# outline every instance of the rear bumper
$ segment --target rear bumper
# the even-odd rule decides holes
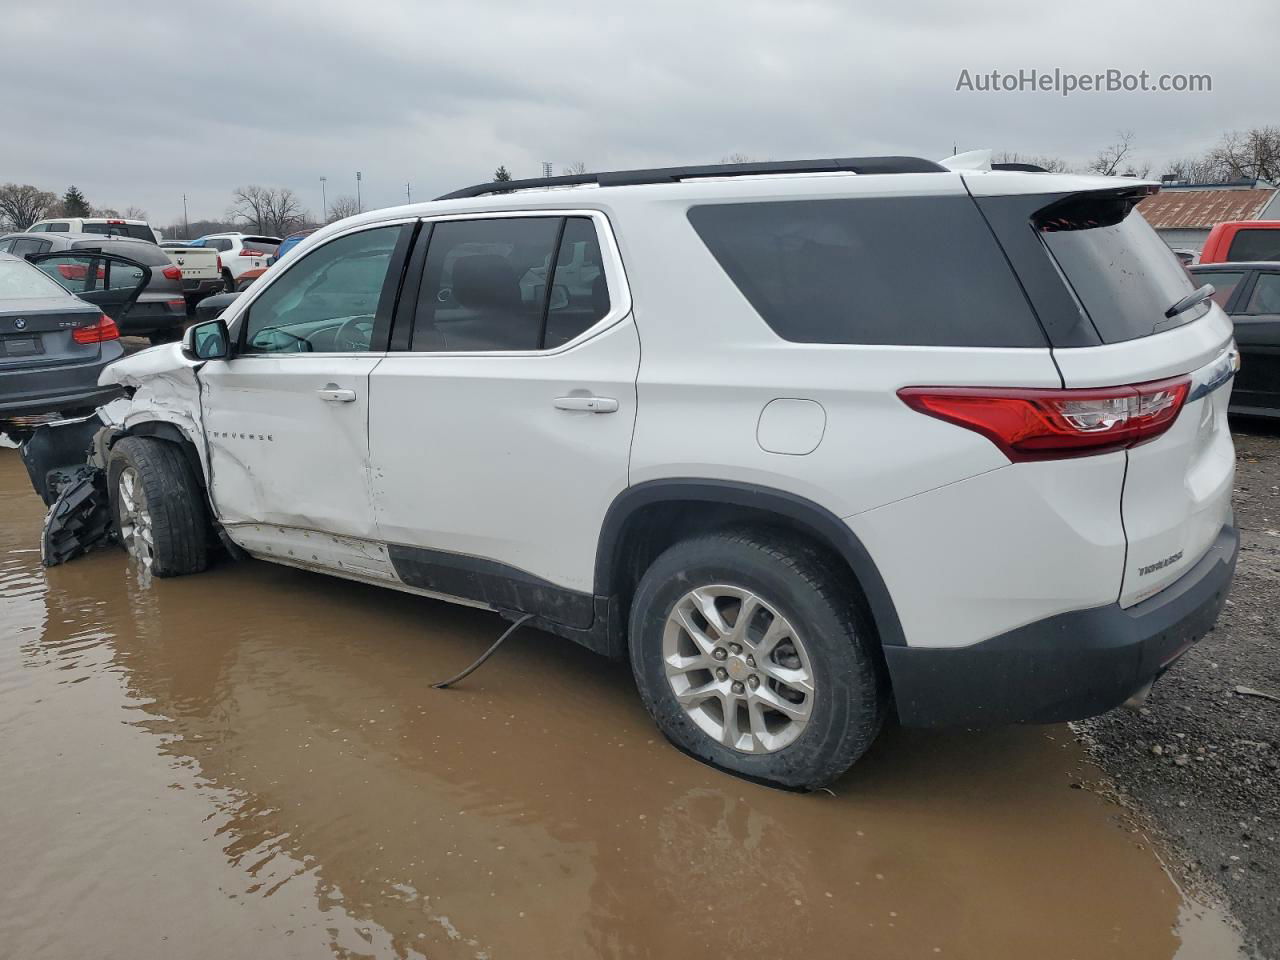
[[[121,391],[118,386],[98,387],[98,378],[104,367],[124,354],[117,340],[103,343],[99,358],[95,362],[0,372],[0,417],[10,418],[96,407],[119,395]]]
[[[209,294],[223,291],[224,281],[222,277],[212,278],[183,280],[182,285],[184,294],[191,295]]]
[[[1016,723],[1043,723],[1085,718],[1111,710],[1143,688],[1213,627],[1230,591],[1240,540],[1235,527],[1224,526],[1205,556],[1183,576],[1154,597],[1126,609],[1117,604],[1066,613],[1033,623],[985,641],[961,648],[884,647],[900,719],[905,726],[989,726]]]

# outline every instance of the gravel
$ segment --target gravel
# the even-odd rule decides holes
[[[1243,538],[1232,595],[1214,631],[1182,657],[1154,688],[1146,704],[1136,712],[1120,710],[1074,725],[1082,739],[1115,783],[1117,792],[1135,805],[1184,858],[1183,866],[1196,880],[1218,890],[1242,926],[1248,946],[1261,957],[1280,958],[1280,424],[1246,421],[1234,424],[1238,466],[1235,493],[1236,520]]]

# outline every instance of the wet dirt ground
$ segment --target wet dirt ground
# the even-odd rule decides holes
[[[519,632],[495,659],[453,691],[427,688],[477,657],[505,625],[497,616],[259,563],[222,563],[202,576],[146,583],[118,549],[106,549],[49,572],[39,566],[41,509],[14,450],[0,450],[0,859],[0,958],[431,957],[699,957],[1218,958],[1237,956],[1240,940],[1222,915],[1178,889],[1147,837],[1130,829],[1123,810],[1082,786],[1100,777],[1063,726],[949,734],[892,730],[829,794],[787,794],[729,778],[686,758],[660,739],[637,701],[627,669],[534,630]]]

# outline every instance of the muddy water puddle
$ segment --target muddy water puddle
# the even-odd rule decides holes
[[[145,584],[114,548],[44,572],[37,549],[42,510],[13,451],[0,450],[0,859],[0,957],[207,958],[238,957],[731,957],[1190,958],[1235,956],[1238,940],[1219,915],[1179,893],[1145,838],[1122,827],[1117,808],[1072,784],[1095,777],[1062,727],[951,734],[892,731],[828,794],[791,795],[731,779],[684,757],[659,738],[636,699],[627,670],[539,632],[519,632],[484,669],[450,692],[428,689],[478,655],[505,625],[497,616],[258,563],[224,564],[201,576]]]

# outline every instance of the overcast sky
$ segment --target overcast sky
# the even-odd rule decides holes
[[[30,182],[59,194],[73,182],[98,206],[145,208],[157,225],[181,220],[184,192],[192,219],[222,216],[237,185],[289,186],[318,214],[324,175],[329,199],[355,192],[355,172],[360,169],[365,207],[403,203],[407,182],[416,201],[489,177],[500,163],[518,177],[540,175],[540,161],[585,162],[590,170],[716,161],[736,152],[764,160],[904,152],[938,159],[958,146],[1058,155],[1082,163],[1125,128],[1134,131],[1137,156],[1154,164],[1205,149],[1227,129],[1280,124],[1280,2],[1241,0],[1219,14],[1201,0],[1140,5],[1084,0],[1062,3],[926,0],[898,3],[665,0],[584,3],[493,0],[439,3],[404,0],[137,0],[130,2],[0,0],[0,63],[5,82],[0,99],[0,181]],[[955,91],[960,72],[1022,69],[1212,74],[1212,93],[979,93]]]

